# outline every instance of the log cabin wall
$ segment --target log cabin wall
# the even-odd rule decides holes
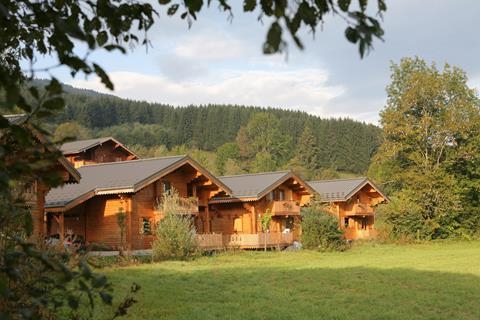
[[[153,240],[154,229],[159,217],[156,215],[154,210],[158,199],[161,199],[162,192],[160,181],[156,181],[142,189],[133,195],[132,202],[131,222],[132,224],[132,236],[131,243],[132,249],[140,249],[151,248]]]
[[[112,141],[108,141],[102,144],[91,148],[83,152],[71,155],[67,155],[66,158],[77,168],[82,166],[91,164],[112,162],[132,160],[131,155],[125,149],[121,148],[116,148],[116,144]]]
[[[34,181],[31,185],[25,194],[26,205],[30,208],[30,212],[32,217],[33,226],[32,235],[32,239],[36,240],[40,240],[44,237],[46,228],[45,223],[44,217],[45,199],[45,195],[49,189],[46,185],[38,181]]]
[[[250,209],[252,205],[248,204],[246,205],[240,202],[234,202],[232,203],[216,204],[211,207],[210,212],[212,233],[232,234],[239,233],[255,233],[253,229],[252,218]]]
[[[120,228],[117,221],[117,215],[121,207],[125,212],[125,202],[116,195],[106,195],[104,196],[97,196],[87,201],[85,209],[86,219],[86,240],[91,243],[97,243],[104,244],[116,248],[120,245]]]
[[[345,202],[336,202],[332,204],[331,209],[338,216],[340,226],[345,232],[345,237],[348,239],[355,239],[371,237],[375,235],[374,224],[375,211],[374,206],[385,200],[377,191],[367,184],[350,198]]]

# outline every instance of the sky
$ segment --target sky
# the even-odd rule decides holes
[[[59,69],[54,74],[64,82],[74,86],[113,94],[119,97],[181,106],[206,104],[210,103],[248,105],[298,110],[322,117],[345,117],[364,122],[378,124],[380,112],[385,105],[386,97],[385,89],[390,80],[390,63],[398,63],[402,57],[418,56],[429,63],[435,62],[439,68],[446,63],[462,68],[467,74],[470,86],[480,91],[480,37],[476,32],[479,28],[480,0],[405,0],[399,1],[387,0],[388,11],[383,15],[384,41],[374,39],[374,49],[361,60],[357,46],[348,42],[344,36],[345,23],[336,16],[328,16],[322,28],[314,34],[305,31],[300,35],[306,49],[300,50],[290,41],[287,54],[264,55],[261,48],[269,25],[266,21],[262,24],[257,19],[258,13],[244,13],[238,8],[234,8],[232,21],[214,5],[210,8],[205,8],[190,29],[185,21],[178,17],[170,18],[162,11],[155,24],[148,34],[151,44],[150,48],[138,47],[126,54],[96,53],[92,56],[109,74],[115,86],[115,92],[106,90],[97,78],[78,75],[73,79]],[[376,1],[370,0],[370,8],[376,8]],[[238,0],[231,3],[242,3]]]

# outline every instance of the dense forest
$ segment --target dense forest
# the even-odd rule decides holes
[[[175,107],[169,105],[127,100],[86,90],[77,90],[67,86],[65,95],[66,105],[65,109],[49,122],[57,140],[70,136],[81,139],[105,136],[113,136],[140,155],[145,157],[166,155],[176,153],[189,153],[217,174],[231,174],[285,169],[289,168],[297,171],[307,178],[317,178],[334,177],[348,173],[358,175],[365,173],[380,143],[381,131],[378,127],[348,119],[325,119],[302,112],[270,108],[226,105],[207,105]]]

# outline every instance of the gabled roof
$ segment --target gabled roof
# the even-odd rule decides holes
[[[388,201],[389,199],[386,195],[382,193],[378,187],[366,177],[359,177],[361,178],[345,179],[324,180],[318,181],[309,181],[310,186],[320,195],[322,201],[332,202],[335,201],[346,201],[362,188],[366,185],[369,184],[383,197]]]
[[[81,184],[75,185],[65,185],[61,187],[53,189],[47,194],[45,207],[51,211],[66,211],[87,200],[97,195],[124,193],[134,193],[162,177],[186,164],[189,164],[204,175],[227,193],[231,193],[231,190],[194,160],[187,156],[177,156],[106,163],[84,166],[78,169],[82,176]]]
[[[11,124],[20,126],[24,126],[29,129],[38,140],[40,142],[51,152],[58,152],[58,150],[50,140],[42,133],[38,130],[32,125],[25,122],[29,117],[25,114],[15,114],[11,115],[3,115]],[[80,174],[70,162],[62,155],[57,159],[60,165],[68,172],[69,176],[69,182],[79,182],[81,178]]]
[[[101,138],[82,140],[64,143],[60,148],[60,149],[64,155],[69,155],[84,152],[90,149],[103,144],[107,142],[112,141],[114,144],[119,146],[129,153],[136,157],[138,159],[139,157],[133,152],[126,147],[118,141],[112,137],[103,137]]]
[[[232,191],[232,198],[236,198],[242,200],[258,200],[289,179],[292,178],[297,181],[310,192],[314,194],[314,191],[307,183],[290,171],[280,171],[276,172],[273,172],[250,174],[227,176],[219,177],[219,180],[229,187]]]

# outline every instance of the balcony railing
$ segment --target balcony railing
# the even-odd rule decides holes
[[[365,204],[359,203],[353,205],[351,210],[346,211],[345,214],[347,216],[362,216],[373,215],[374,213],[374,209],[371,207]]]
[[[300,213],[300,205],[295,201],[273,201],[272,204],[271,211],[272,215],[299,215]]]
[[[285,247],[293,243],[293,233],[284,233],[275,232],[271,233],[245,234],[198,234],[197,239],[199,247],[203,249],[223,249],[228,248],[251,249],[258,249],[266,247],[268,248]]]
[[[186,215],[198,215],[199,211],[199,203],[198,198],[192,197],[186,198],[182,197],[177,198],[167,199],[165,204],[163,201],[158,203],[155,209],[156,212],[161,213],[168,207],[172,212],[179,214]]]

